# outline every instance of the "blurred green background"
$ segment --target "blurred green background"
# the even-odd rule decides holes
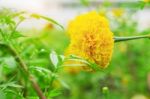
[[[60,28],[52,22],[47,22],[40,29],[34,28],[26,28],[25,24],[19,28],[18,27],[17,34],[11,39],[9,39],[18,51],[25,62],[27,64],[30,71],[35,77],[37,81],[41,87],[45,95],[50,99],[52,98],[57,99],[150,99],[150,48],[150,39],[144,39],[122,42],[115,43],[114,51],[112,59],[108,67],[102,71],[94,72],[88,72],[82,71],[76,74],[72,73],[67,73],[61,68],[57,71],[50,56],[51,52],[54,51],[57,53],[58,57],[62,56],[69,44],[69,39],[66,34],[66,30]],[[88,0],[80,0],[79,6],[88,10],[80,12],[86,12],[91,10],[96,10],[99,14],[104,16],[109,19],[111,29],[115,36],[126,36],[145,35],[150,33],[150,28],[148,25],[146,28],[140,27],[138,21],[135,17],[138,12],[147,10],[150,11],[149,7],[149,3],[143,1],[131,2],[115,2],[107,0],[105,1],[100,1],[99,6],[96,0],[92,1]],[[38,99],[37,95],[32,88],[29,82],[23,79],[24,77],[18,67],[13,57],[7,53],[6,49],[0,47],[0,99]],[[2,8],[0,12],[0,28],[4,31],[8,33],[12,31],[8,26],[16,26],[17,21],[16,17],[10,16],[18,11],[10,9],[6,9]],[[78,5],[74,4],[70,4],[69,6],[72,6],[72,9],[78,9]],[[17,17],[27,16],[25,15],[19,14]],[[0,41],[2,41],[2,37],[0,35]],[[64,28],[67,28],[64,23]],[[59,58],[59,62],[62,60]],[[32,25],[32,23],[29,24]]]

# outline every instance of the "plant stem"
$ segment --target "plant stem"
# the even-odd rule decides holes
[[[32,74],[29,73],[27,66],[22,59],[18,53],[12,46],[2,43],[0,43],[0,46],[2,46],[8,49],[15,59],[17,63],[18,63],[20,67],[24,72],[25,74],[28,78],[31,83],[32,86],[36,92],[40,99],[46,99],[46,98],[43,93],[40,87],[37,83],[32,75]]]
[[[115,43],[118,42],[131,40],[140,39],[145,38],[149,38],[150,40],[150,35],[144,35],[142,36],[138,36],[126,37],[114,37],[114,41]]]

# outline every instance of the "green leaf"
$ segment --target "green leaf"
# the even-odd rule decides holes
[[[12,39],[20,38],[21,37],[26,37],[23,35],[18,31],[14,31],[11,36]]]
[[[31,14],[31,17],[38,19],[42,18],[43,19],[53,23],[54,24],[58,25],[58,26],[64,30],[64,27],[57,22],[51,18],[41,15],[37,14]]]
[[[89,6],[90,2],[89,4],[89,0],[80,0],[81,4],[83,4],[85,6]]]
[[[87,67],[88,65],[90,69],[91,68],[95,71],[100,71],[101,70],[100,66],[99,66],[95,63],[89,62],[89,61],[82,58],[78,56],[74,55],[69,55],[71,56],[67,59],[72,60],[73,60],[81,62],[87,64]]]
[[[19,88],[23,88],[21,85],[15,84],[14,80],[13,82],[11,82],[5,83],[0,85],[0,88],[3,90],[7,88],[8,87]]]
[[[52,51],[50,54],[50,59],[55,68],[57,68],[59,60],[58,61],[58,57],[55,51]]]
[[[142,9],[144,8],[146,3],[142,1],[139,1],[139,8]]]
[[[11,24],[14,25],[17,23],[9,16],[6,16],[5,18],[4,16],[4,22],[9,25]]]
[[[49,97],[53,97],[57,96],[61,94],[60,90],[56,89],[54,89],[51,91],[50,92],[48,96]]]
[[[65,60],[65,56],[61,55],[59,55],[59,56],[62,62],[63,61]]]
[[[20,11],[22,12],[17,12],[12,14],[11,16],[14,18],[19,16],[19,17],[26,13],[25,11]]]
[[[50,75],[51,74],[53,73],[49,70],[45,68],[37,66],[32,66],[28,69],[39,71],[37,72],[43,73],[44,76],[45,74],[45,73]]]

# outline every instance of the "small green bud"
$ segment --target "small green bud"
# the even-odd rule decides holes
[[[103,94],[107,94],[109,92],[109,88],[105,86],[105,87],[102,88],[102,90]]]
[[[102,88],[102,92],[104,96],[104,99],[109,99],[108,95],[109,91],[109,88],[105,86],[105,87]]]

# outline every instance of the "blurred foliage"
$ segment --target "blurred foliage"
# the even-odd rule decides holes
[[[82,71],[76,74],[63,71],[62,66],[64,59],[65,59],[63,55],[65,50],[69,44],[69,40],[64,30],[55,28],[55,25],[62,26],[52,19],[41,15],[35,14],[26,18],[27,14],[24,12],[16,12],[6,9],[0,10],[0,42],[13,45],[27,65],[31,74],[33,74],[36,80],[40,86],[42,90],[48,99],[54,98],[57,99],[117,99],[119,96],[119,99],[149,99],[150,95],[150,68],[149,63],[150,51],[149,40],[145,39],[127,42],[117,43],[115,45],[114,52],[111,63],[107,69],[89,73]],[[4,48],[0,46],[0,99],[38,99],[37,95],[31,86],[26,77],[19,68],[17,63],[12,55]],[[133,15],[140,10],[144,10],[144,6],[149,6],[149,3],[141,1],[135,3],[134,8],[132,10],[133,4],[125,3],[121,4],[119,8],[108,8],[113,5],[107,0],[103,4],[103,5],[97,8],[100,14],[106,16],[110,20],[110,24],[113,32],[115,36],[121,36],[142,35],[150,33],[150,29],[139,31],[137,21],[133,19]],[[34,33],[34,31],[30,31],[31,36],[27,36],[23,31],[19,31],[18,26],[20,23],[29,18],[37,18],[41,17],[49,21],[50,21],[43,30],[39,31],[38,35]],[[81,0],[82,4],[86,5],[88,8],[90,4],[89,0]],[[132,8],[127,8],[130,6]]]
[[[80,0],[81,4],[83,4],[85,6],[89,6],[90,2],[89,4],[89,0]]]
[[[29,98],[38,98],[32,87],[29,82],[28,79],[27,75],[25,75],[20,67],[18,61],[17,62],[15,58],[17,57],[21,57],[28,67],[28,72],[34,75],[36,80],[40,86],[46,96],[46,97],[50,98],[56,96],[60,94],[60,89],[52,88],[53,82],[56,78],[57,80],[57,73],[63,61],[63,58],[55,52],[53,50],[59,51],[57,52],[59,53],[63,53],[63,50],[59,50],[60,47],[65,48],[66,45],[65,42],[67,38],[64,34],[64,33],[57,31],[53,29],[48,32],[47,29],[41,30],[42,34],[40,34],[37,36],[30,37],[26,36],[21,32],[17,29],[20,23],[29,18],[33,18],[31,16],[24,12],[15,12],[8,9],[4,9],[0,11],[0,49],[1,47],[0,54],[0,96],[4,98],[1,99],[11,99],[15,98],[16,99]],[[19,53],[20,56],[14,56],[13,54],[11,55],[10,49],[8,49],[5,45],[14,47],[14,50]],[[51,22],[49,24],[55,23],[54,24],[61,26],[57,23],[57,22],[47,17],[43,16],[38,16]],[[62,40],[65,44],[61,44]],[[62,35],[61,38],[57,35]],[[49,39],[53,39],[48,42],[47,42]],[[53,42],[57,42],[55,44],[51,43]],[[52,45],[51,48],[47,46]],[[10,81],[8,80],[11,79]]]

